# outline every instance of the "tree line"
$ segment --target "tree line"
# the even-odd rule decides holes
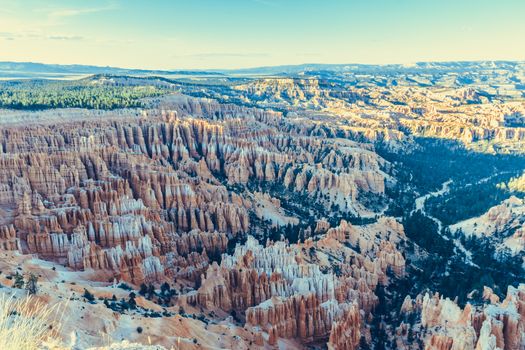
[[[119,86],[95,84],[87,80],[63,82],[51,81],[38,81],[16,82],[9,81],[0,83],[0,107],[5,108],[23,110],[38,110],[58,108],[81,108],[110,110],[120,108],[136,108],[143,107],[143,98],[159,96],[168,92],[158,87],[152,86]]]

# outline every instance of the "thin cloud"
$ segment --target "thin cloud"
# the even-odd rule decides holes
[[[267,57],[270,55],[263,53],[199,53],[195,54],[181,55],[176,55],[172,57],[179,58],[185,57],[188,58],[224,58],[231,57],[244,58],[263,57]]]
[[[0,32],[0,38],[2,38],[6,40],[14,40],[17,38],[18,38],[22,37],[20,33],[10,32]]]
[[[57,34],[51,35],[45,35],[33,32],[18,33],[14,32],[0,32],[0,38],[4,38],[5,40],[26,39],[41,39],[56,40],[69,41],[67,40],[74,41],[83,40],[86,38],[78,35]]]
[[[84,38],[85,37],[74,35],[54,35],[46,37],[51,40],[70,40],[74,41],[83,40]]]
[[[73,8],[49,9],[50,8],[43,9],[38,10],[46,13],[49,18],[54,19],[58,19],[78,16],[108,11],[118,9],[118,5],[114,2],[112,2],[107,5],[98,7],[78,8]]]
[[[105,7],[107,8],[97,8],[75,9],[64,9],[58,10],[51,12],[48,14],[50,17],[57,18],[72,17],[81,15],[94,13],[106,11],[113,9],[114,8]]]
[[[321,57],[322,55],[318,53],[308,52],[310,53],[306,52],[308,53],[298,53],[297,56],[308,57]]]

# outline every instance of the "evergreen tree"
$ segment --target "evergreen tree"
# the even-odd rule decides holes
[[[94,295],[91,293],[86,289],[84,289],[83,297],[90,302],[93,302],[95,299]]]
[[[168,294],[169,294],[171,289],[169,284],[166,282],[164,282],[161,286],[161,292],[163,295]]]
[[[14,281],[13,288],[17,288],[20,289],[24,288],[24,280],[22,275],[17,271],[14,276]]]
[[[148,286],[147,288],[146,284],[142,283],[140,286],[139,293],[142,296],[146,296],[146,295],[148,292]]]
[[[133,292],[132,291],[129,295],[128,306],[129,304],[130,309],[136,309],[136,302],[135,297],[136,299],[136,294]]]
[[[150,299],[156,294],[155,291],[155,289],[153,285],[151,284],[149,284],[147,288],[147,298]]]
[[[27,290],[29,294],[34,295],[38,292],[38,284],[37,286],[38,277],[32,273],[31,272],[26,282],[26,290]]]

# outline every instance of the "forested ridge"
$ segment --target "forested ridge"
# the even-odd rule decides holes
[[[167,90],[154,86],[147,85],[143,86],[122,86],[102,84],[95,84],[90,80],[81,80],[79,81],[18,81],[0,82],[0,107],[5,108],[25,110],[37,110],[59,108],[115,109],[120,108],[132,108],[143,107],[142,98],[158,96],[167,93]]]

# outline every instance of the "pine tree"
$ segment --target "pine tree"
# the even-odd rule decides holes
[[[14,277],[15,281],[14,280],[13,288],[16,288],[20,289],[24,288],[24,281],[23,277],[20,273],[16,272]]]
[[[95,299],[94,295],[91,293],[86,289],[84,289],[84,292],[83,297],[90,302],[93,302]]]
[[[136,302],[135,297],[136,299],[136,294],[133,292],[132,291],[129,295],[128,306],[129,304],[130,309],[136,309]]]
[[[166,282],[164,282],[161,286],[161,294],[166,295],[164,294],[169,294],[170,290],[171,289],[169,284]]]
[[[32,273],[31,272],[26,282],[26,290],[27,290],[29,294],[34,295],[38,292],[38,284],[37,286],[38,277]]]
[[[142,283],[140,286],[139,293],[141,296],[145,296],[148,292],[148,286],[147,288],[146,284]]]
[[[149,284],[147,288],[147,296],[148,294],[147,298],[150,299],[155,295],[155,289],[153,285],[151,284]]]

